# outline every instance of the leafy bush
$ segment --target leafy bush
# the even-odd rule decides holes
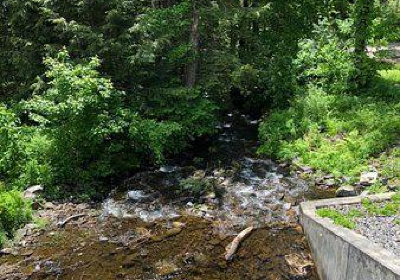
[[[400,117],[398,113],[400,102],[386,101],[383,93],[370,92],[376,96],[365,96],[335,95],[325,93],[319,89],[311,88],[306,94],[298,96],[290,108],[282,111],[273,111],[260,126],[260,137],[263,143],[259,150],[260,153],[273,155],[276,157],[288,160],[298,160],[303,164],[309,165],[317,169],[339,176],[356,176],[363,170],[367,168],[369,158],[397,141],[400,134]],[[396,90],[393,86],[387,95]]]
[[[17,187],[21,189],[34,184],[45,184],[51,182],[51,174],[50,167],[47,162],[47,153],[50,143],[45,135],[40,130],[33,127],[26,127],[21,125],[19,120],[14,112],[0,104],[0,140],[2,144],[0,147],[0,179],[4,181],[11,186]]]
[[[352,20],[337,20],[333,21],[325,19],[315,26],[313,39],[305,39],[300,41],[300,50],[295,61],[295,65],[298,72],[298,80],[300,84],[313,84],[325,90],[330,93],[344,93],[350,89],[350,80],[355,68],[354,62],[351,50],[353,46],[352,40],[346,38],[352,29]]]
[[[18,229],[26,223],[32,219],[32,215],[31,211],[30,204],[22,199],[21,193],[17,191],[10,191],[6,192],[2,191],[4,192],[0,192],[0,247],[1,247],[6,238],[12,238],[14,231]]]
[[[37,86],[37,93],[23,106],[29,113],[32,120],[38,123],[41,129],[51,141],[49,149],[50,158],[49,160],[53,177],[53,183],[57,185],[83,186],[138,167],[143,163],[161,162],[166,154],[171,154],[181,151],[191,139],[214,132],[215,105],[201,96],[200,90],[192,89],[161,89],[148,96],[147,102],[130,101],[123,91],[116,90],[110,80],[101,76],[96,69],[99,65],[98,58],[92,58],[88,63],[74,64],[66,51],[61,51],[56,58],[48,58],[44,61],[48,68],[46,75],[48,82],[40,81]]]

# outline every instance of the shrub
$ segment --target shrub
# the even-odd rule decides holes
[[[104,178],[115,172],[120,167],[113,164],[118,162],[117,158],[125,153],[130,154],[123,143],[127,139],[122,135],[126,134],[132,121],[136,116],[122,106],[124,93],[114,89],[109,79],[101,77],[95,68],[99,66],[99,60],[95,57],[86,64],[73,65],[67,51],[61,51],[56,58],[48,58],[44,61],[48,68],[46,76],[49,80],[47,89],[39,88],[38,92],[25,104],[25,108],[29,110],[31,118],[43,127],[44,132],[51,138],[50,161],[53,170],[56,183],[78,185],[82,185],[94,178]],[[139,160],[132,155],[130,165],[137,165]],[[126,147],[132,147],[128,143]]]
[[[400,128],[399,101],[385,101],[386,97],[380,93],[375,96],[365,96],[337,95],[327,94],[319,89],[311,88],[303,95],[299,95],[289,108],[285,110],[274,110],[261,125],[259,131],[262,144],[259,150],[260,154],[268,154],[286,160],[298,160],[302,163],[337,176],[356,176],[368,167],[368,159],[396,142],[400,134]],[[387,95],[391,95],[395,88],[391,88]],[[370,95],[375,95],[374,90]]]
[[[99,59],[93,57],[88,63],[74,64],[67,51],[61,51],[56,58],[46,58],[45,63],[49,69],[46,73],[47,83],[40,81],[37,85],[37,90],[34,96],[24,104],[24,108],[28,111],[32,120],[36,122],[51,142],[49,149],[49,163],[51,167],[53,185],[78,186],[87,188],[105,179],[123,172],[133,170],[142,164],[157,163],[161,162],[166,154],[171,154],[181,151],[189,141],[214,131],[215,105],[202,96],[200,90],[183,88],[175,89],[160,89],[149,94],[145,103],[141,96],[136,102],[134,97],[129,97],[122,91],[117,90],[109,79],[101,76],[97,69],[100,64]]]
[[[13,190],[15,191],[0,192],[0,247],[1,247],[6,238],[12,238],[14,231],[20,228],[26,223],[32,219],[32,214],[29,202],[23,200],[20,192]]]
[[[0,105],[0,142],[2,143],[0,147],[0,179],[6,182],[7,185],[17,187],[21,189],[27,186],[35,184],[45,184],[50,182],[51,178],[50,168],[47,162],[47,152],[50,144],[46,136],[42,135],[42,131],[33,127],[29,128],[21,125],[19,120],[15,113],[11,110],[6,108],[4,105]]]
[[[343,93],[347,91],[351,88],[351,77],[355,70],[354,61],[352,55],[352,48],[353,44],[351,40],[346,38],[351,30],[352,24],[352,20],[337,20],[333,21],[325,19],[315,26],[314,35],[311,39],[307,39],[301,40],[299,44],[300,50],[294,63],[297,71],[297,79],[300,84],[312,84],[321,88],[330,93]]]

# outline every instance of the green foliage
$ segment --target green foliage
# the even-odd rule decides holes
[[[400,127],[400,118],[398,111],[400,104],[400,100],[392,97],[398,92],[396,87],[386,84],[387,92],[381,91],[379,87],[372,89],[369,96],[334,95],[325,93],[321,89],[311,88],[304,94],[298,96],[289,109],[273,111],[260,126],[260,137],[263,143],[258,152],[264,154],[269,154],[282,159],[291,160],[297,159],[304,164],[338,176],[356,176],[367,167],[369,158],[397,141]]]
[[[205,179],[201,179],[192,177],[188,177],[190,178],[185,179],[180,182],[181,191],[186,191],[191,193],[198,198],[201,195],[213,189],[213,185],[212,184],[209,180]]]
[[[2,144],[0,148],[0,179],[11,185],[21,188],[36,184],[45,184],[51,181],[51,169],[47,161],[48,154],[47,154],[50,144],[47,137],[43,135],[41,130],[21,125],[19,120],[14,112],[4,106],[0,106],[0,140]]]
[[[365,217],[366,215],[375,216],[382,216],[389,217],[398,215],[400,210],[400,193],[396,193],[389,201],[373,201],[365,197],[362,201],[362,206],[360,210],[355,208],[351,208],[347,213],[343,213],[337,210],[330,208],[321,208],[316,211],[318,215],[324,218],[329,218],[333,220],[335,224],[351,229],[355,229],[356,227],[355,219]],[[394,223],[398,224],[398,219],[396,219]]]
[[[216,105],[204,98],[199,90],[183,88],[177,89],[160,89],[151,94],[145,103],[129,102],[125,92],[116,90],[110,80],[101,76],[97,69],[100,65],[98,58],[93,58],[88,63],[74,64],[67,51],[61,51],[56,58],[47,58],[45,62],[48,68],[46,75],[47,81],[38,81],[35,95],[23,105],[25,109],[47,137],[52,145],[48,148],[49,162],[52,172],[52,185],[83,186],[138,167],[143,163],[153,162],[157,163],[162,161],[165,155],[172,154],[182,151],[190,140],[214,132],[215,113]]]
[[[356,224],[348,217],[336,210],[328,208],[319,208],[321,209],[317,209],[317,214],[320,216],[324,218],[328,218],[332,219],[334,223],[343,227],[350,229],[354,229],[356,228]]]
[[[122,105],[123,92],[115,90],[109,80],[101,77],[95,68],[99,66],[99,59],[93,59],[87,64],[73,65],[69,60],[68,52],[60,52],[57,59],[48,58],[45,62],[49,69],[46,73],[46,77],[50,80],[48,84],[49,88],[43,92],[39,92],[25,104],[25,108],[29,110],[31,118],[43,127],[46,132],[51,138],[51,164],[58,183],[62,182],[66,184],[73,183],[77,185],[81,182],[85,182],[92,176],[96,178],[103,178],[115,172],[114,169],[121,167],[113,164],[119,153],[124,153],[124,148],[118,140],[120,135],[127,131],[131,122],[135,115],[131,115]],[[132,158],[133,165],[138,161]]]
[[[31,211],[30,204],[22,199],[21,193],[17,191],[10,191],[6,192],[2,191],[4,192],[0,192],[0,248],[4,242],[6,238],[12,238],[14,231],[18,229],[26,223],[32,219],[32,215]]]
[[[350,90],[351,86],[350,80],[355,69],[355,65],[353,59],[351,50],[353,46],[353,42],[350,38],[350,33],[353,27],[353,23],[351,19],[342,20],[338,19],[334,20],[329,20],[325,18],[319,22],[319,24],[315,26],[312,39],[305,39],[300,41],[300,50],[295,61],[296,70],[298,71],[297,77],[300,84],[312,84],[332,94],[344,93]]]
[[[374,14],[374,18],[372,22],[370,33],[371,33],[371,37],[369,41],[372,44],[385,44],[393,42],[397,42],[400,38],[399,36],[400,32],[400,28],[399,24],[400,18],[400,8],[398,0],[389,0],[384,3],[381,1],[375,0]]]
[[[399,214],[400,208],[400,199],[399,194],[397,194],[393,196],[392,201],[388,202],[374,202],[367,198],[363,199],[362,203],[363,207],[367,212],[368,214],[378,216],[388,216],[386,217],[394,216],[398,214]]]

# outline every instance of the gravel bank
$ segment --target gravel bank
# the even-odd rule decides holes
[[[400,215],[398,214],[394,216],[387,217],[383,216],[375,216],[368,214],[361,204],[355,205],[343,205],[337,206],[334,208],[346,216],[350,210],[355,209],[359,210],[363,213],[363,217],[356,217],[352,219],[356,224],[356,232],[366,237],[370,240],[391,251],[398,256],[400,256],[400,225],[398,221],[400,221]]]

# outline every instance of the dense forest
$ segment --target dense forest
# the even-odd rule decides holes
[[[400,14],[399,1],[389,0],[246,0],[234,1],[216,0],[2,0],[0,8],[0,244],[11,238],[16,230],[32,219],[31,201],[21,199],[21,192],[34,185],[43,185],[45,199],[76,198],[82,200],[102,199],[112,186],[142,170],[158,167],[168,160],[218,135],[217,125],[228,112],[235,110],[260,120],[258,155],[293,164],[310,167],[318,174],[331,174],[336,181],[345,178],[354,183],[373,159],[393,185],[400,182],[399,149],[389,150],[400,138],[400,68],[389,59],[390,51],[383,48],[400,40]],[[367,49],[376,46],[382,49],[372,55]],[[383,185],[373,185],[374,190],[383,189]]]

